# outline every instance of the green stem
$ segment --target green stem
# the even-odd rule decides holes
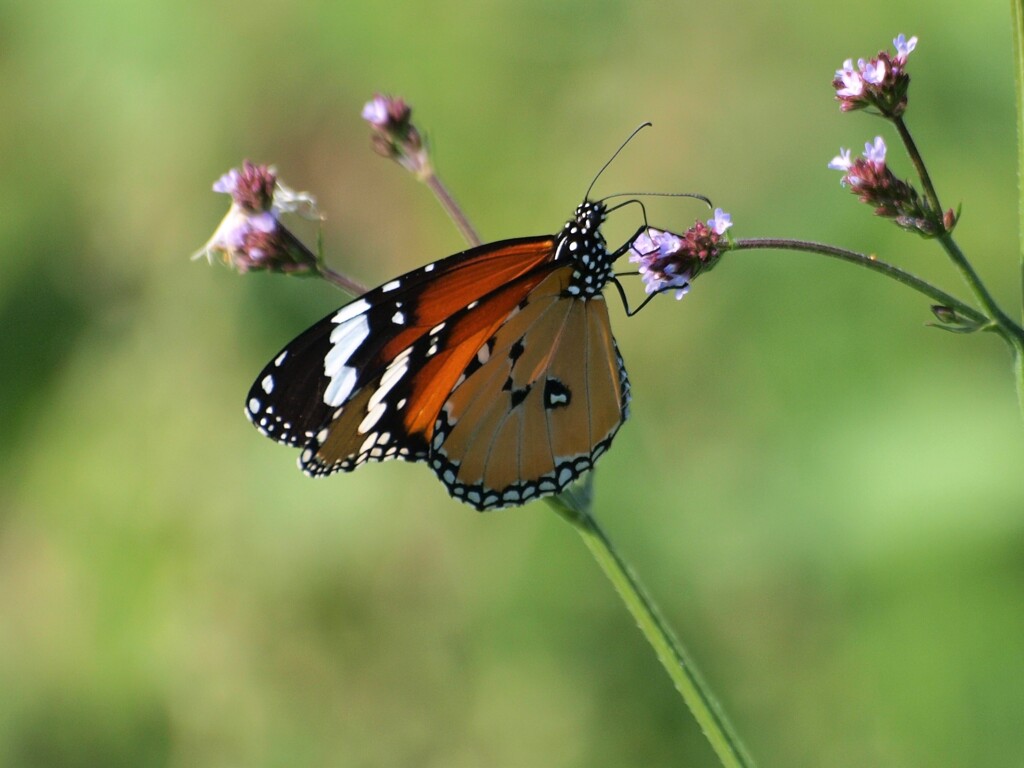
[[[1024,417],[1024,330],[1000,308],[945,225],[941,204],[924,162],[902,117],[894,117],[893,122],[919,175],[937,229],[939,241],[978,301],[992,320],[990,329],[995,331],[1007,341],[1012,350],[1019,405]],[[1011,11],[1013,16],[1018,123],[1018,233],[1022,275],[1022,288],[1024,288],[1024,239],[1024,200],[1020,188],[1021,171],[1024,166],[1024,119],[1022,115],[1022,89],[1024,85],[1024,66],[1022,50],[1022,0],[1011,0]]]
[[[980,304],[996,324],[998,332],[1010,341],[1014,335],[1024,340],[1024,331],[1005,314],[995,301],[948,229],[944,226],[942,209],[938,196],[923,159],[902,117],[896,117],[892,120],[918,173],[939,234],[938,239]],[[1022,0],[1014,0],[1015,5]]]
[[[1014,64],[1017,119],[1017,158],[1018,180],[1018,245],[1021,273],[1022,298],[1024,295],[1024,0],[1011,0],[1012,34],[1014,45]],[[1014,364],[1020,408],[1024,417],[1024,343],[1018,340],[1014,347],[1015,360]],[[1022,318],[1024,318],[1024,305],[1022,305]]]
[[[722,765],[728,768],[747,768],[755,765],[690,658],[629,567],[618,554],[613,544],[589,511],[589,497],[567,492],[548,500],[564,519],[573,525],[631,613],[711,745]]]
[[[938,238],[944,249],[958,269],[979,302],[999,328],[1001,334],[1009,341],[1015,336],[1024,343],[1024,330],[1008,317],[997,304],[964,254],[950,232],[944,231]]]
[[[824,244],[806,241],[770,238],[738,239],[731,244],[731,250],[772,249],[817,253],[859,265],[887,276],[925,295],[942,305],[953,309],[957,314],[977,323],[984,323],[990,320],[988,316],[929,283],[895,266],[868,255]]]
[[[904,121],[901,116],[892,119],[895,126],[914,165],[922,184],[924,192],[937,224],[941,229],[942,225],[943,210],[923,159]]]
[[[1024,418],[1024,345],[1014,345],[1014,371],[1016,380],[1019,403],[1021,411],[1022,418]]]
[[[1011,0],[1012,34],[1014,45],[1014,64],[1017,117],[1017,159],[1018,181],[1018,244],[1021,269],[1022,296],[1024,293],[1024,0]],[[1024,390],[1022,390],[1022,408],[1024,408]],[[1024,385],[1024,381],[1018,376],[1018,382]],[[1022,317],[1024,317],[1024,308],[1022,308]]]

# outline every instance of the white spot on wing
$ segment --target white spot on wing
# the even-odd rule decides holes
[[[409,368],[409,361],[407,357],[393,363],[388,368],[383,375],[377,388],[370,397],[367,405],[368,409],[372,411],[379,403],[381,403],[391,390],[401,379]]]
[[[261,409],[261,402],[256,398],[250,398],[248,405],[249,412],[253,414],[257,414]]]
[[[387,404],[384,402],[379,402],[372,407],[359,425],[357,431],[361,434],[365,434],[377,424],[387,409]]]
[[[359,450],[359,454],[367,453],[376,443],[377,437],[377,433],[371,433],[364,441]]]
[[[328,405],[339,405],[343,403],[351,393],[357,379],[357,373],[356,369],[343,366],[338,374],[333,377],[324,394],[324,402]]]
[[[324,373],[331,381],[324,394],[324,402],[328,405],[341,405],[351,393],[357,378],[356,368],[347,365],[348,361],[369,335],[369,322],[364,314],[356,314],[340,324],[331,332],[330,340],[333,345],[324,360]]]
[[[397,325],[403,325],[405,322],[405,317],[404,313],[400,311],[396,311],[392,318],[392,322]]]
[[[284,361],[288,354],[288,350],[280,352],[282,353],[275,359],[274,364],[278,368]]]
[[[381,286],[381,291],[387,293],[385,292],[390,292],[396,289],[401,285],[401,281],[396,279],[389,282]]]
[[[366,311],[370,308],[370,304],[364,299],[360,299],[341,308],[332,319],[333,322],[339,325]]]
[[[274,381],[273,376],[269,374],[262,379],[261,385],[265,393],[271,394],[274,388]]]

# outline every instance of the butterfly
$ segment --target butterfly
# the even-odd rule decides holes
[[[559,492],[589,470],[606,450],[629,414],[630,384],[612,329],[603,289],[614,279],[613,264],[631,244],[610,252],[600,229],[609,209],[604,202],[585,200],[557,234],[504,240],[471,248],[388,281],[320,320],[282,349],[262,370],[248,394],[245,414],[262,433],[282,444],[300,448],[299,467],[311,477],[353,470],[366,462],[399,459],[428,464],[453,497],[482,511],[516,505]]]

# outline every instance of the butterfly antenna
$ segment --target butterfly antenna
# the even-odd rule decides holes
[[[647,121],[638,126],[618,148],[609,159],[601,168],[595,176],[588,188],[584,197],[585,200],[589,200],[590,193],[599,178],[602,174],[611,164],[631,140],[642,130],[653,125],[651,122]]]
[[[706,204],[709,208],[713,207],[712,201],[704,195],[697,193],[647,192],[625,192],[608,195],[600,200],[602,202],[619,197],[629,197],[633,198],[640,197],[685,197],[700,200]],[[632,201],[628,201],[615,208],[628,204]]]

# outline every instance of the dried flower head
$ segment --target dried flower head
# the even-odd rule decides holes
[[[847,59],[835,74],[833,84],[841,110],[846,111],[868,108],[872,108],[887,118],[896,118],[903,114],[907,106],[907,95],[910,79],[905,70],[907,58],[917,45],[917,37],[906,38],[901,32],[893,41],[896,53],[892,55],[883,51],[874,59],[859,59],[855,67],[852,59]]]
[[[280,221],[281,213],[298,213],[307,218],[319,218],[314,197],[306,193],[298,193],[278,182],[275,170],[271,166],[258,165],[245,161],[241,170],[231,169],[214,183],[212,190],[232,196],[232,206],[210,239],[192,258],[205,256],[211,263],[218,254],[225,263],[241,272],[262,270],[299,274],[316,272],[318,259]]]
[[[717,207],[712,218],[706,222],[698,221],[682,235],[647,227],[635,238],[627,252],[629,261],[636,263],[648,295],[676,288],[676,300],[681,299],[689,290],[691,282],[700,274],[714,267],[724,249],[721,245],[726,232],[732,225],[730,214]]]

